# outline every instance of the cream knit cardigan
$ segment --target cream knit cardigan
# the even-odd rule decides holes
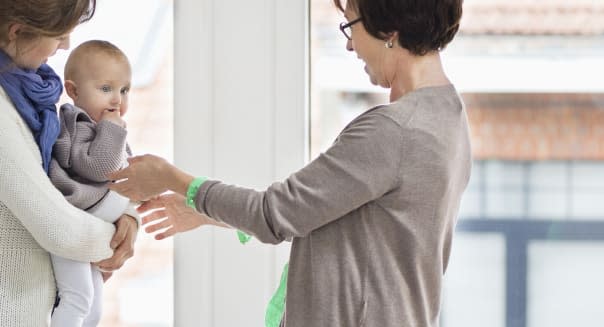
[[[55,284],[49,252],[69,259],[87,262],[95,262],[109,257],[113,254],[109,244],[114,232],[114,226],[90,215],[70,205],[52,184],[42,168],[40,152],[28,127],[19,115],[2,88],[0,86],[0,326],[5,327],[21,326],[28,327],[48,326],[50,314],[55,296]]]

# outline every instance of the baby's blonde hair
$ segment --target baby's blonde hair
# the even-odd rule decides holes
[[[70,54],[65,65],[64,72],[64,76],[65,80],[71,80],[75,79],[77,74],[81,67],[82,60],[91,60],[91,55],[98,54],[102,54],[124,62],[130,67],[129,60],[122,50],[110,42],[102,40],[91,40],[83,43],[76,47]]]

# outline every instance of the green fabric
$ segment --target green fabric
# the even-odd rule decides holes
[[[288,263],[286,263],[283,270],[281,277],[280,283],[278,288],[269,302],[266,310],[265,319],[265,327],[279,327],[282,319],[285,307],[285,301],[287,281],[288,269]]]
[[[237,233],[239,240],[241,244],[246,244],[252,237],[243,232],[238,230]]]
[[[265,327],[279,327],[282,319],[285,307],[285,301],[287,281],[288,269],[288,263],[286,263],[281,276],[280,283],[277,289],[273,295],[267,306],[265,317]],[[238,238],[241,244],[246,244],[252,237],[243,232],[238,230],[237,232]]]

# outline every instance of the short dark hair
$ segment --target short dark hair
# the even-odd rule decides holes
[[[383,40],[387,40],[387,33],[398,32],[399,36],[398,41],[401,46],[416,55],[424,55],[430,52],[444,49],[452,40],[459,29],[460,20],[462,15],[462,8],[463,0],[347,0],[349,5],[357,11],[367,32],[374,37]],[[335,5],[344,13],[343,0],[334,0]]]

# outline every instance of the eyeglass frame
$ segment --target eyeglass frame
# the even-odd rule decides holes
[[[352,39],[352,33],[348,34],[346,31],[346,29],[350,29],[350,31],[351,33],[351,26],[361,21],[362,21],[362,17],[360,17],[358,18],[346,23],[344,22],[340,23],[339,27],[341,32],[344,34],[347,39],[347,40],[351,41]]]

